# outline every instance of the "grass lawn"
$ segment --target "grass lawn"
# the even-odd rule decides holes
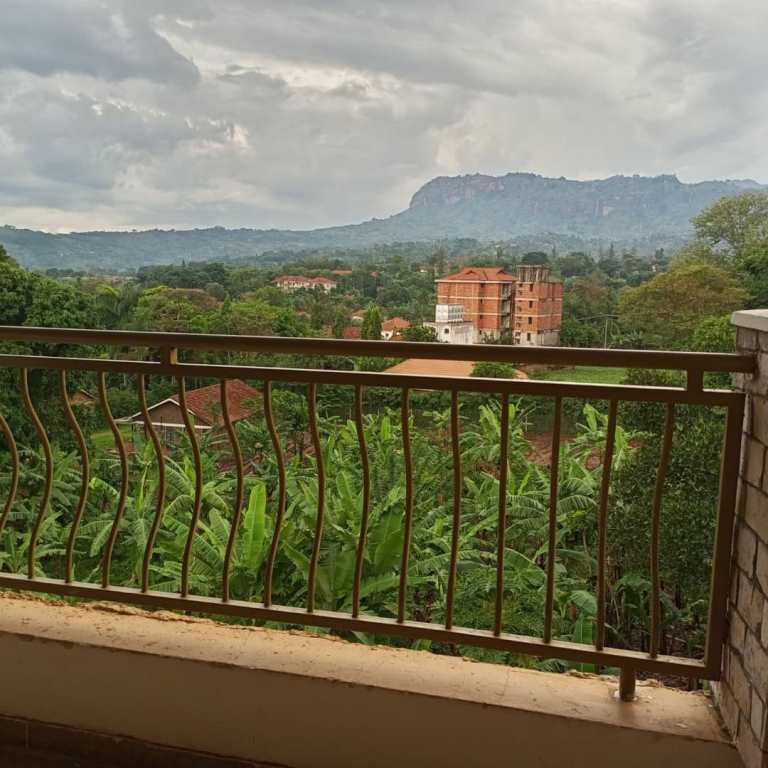
[[[540,369],[531,372],[531,378],[555,381],[567,381],[581,383],[619,384],[624,381],[626,374],[626,368],[600,367],[576,366],[567,368],[551,369]]]
[[[94,448],[100,452],[114,450],[115,448],[114,438],[110,429],[106,429],[98,432],[94,432],[91,436],[91,441]],[[131,435],[131,430],[130,426],[125,425],[120,425],[120,431],[124,441],[128,442]]]

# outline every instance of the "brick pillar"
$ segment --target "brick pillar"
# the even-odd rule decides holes
[[[715,697],[726,725],[735,740],[746,768],[768,768],[768,473],[766,466],[768,439],[768,310],[734,312],[732,323],[737,327],[737,348],[739,352],[758,355],[758,371],[753,375],[737,375],[737,386],[747,392],[742,451],[729,608],[729,632],[724,654],[722,681],[715,686]]]

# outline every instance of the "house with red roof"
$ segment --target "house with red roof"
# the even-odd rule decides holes
[[[301,275],[283,275],[274,279],[275,285],[282,290],[289,291],[301,289],[323,288],[327,293],[337,287],[337,282],[325,277],[309,277]]]
[[[411,326],[411,323],[406,319],[400,317],[396,317],[382,321],[381,336],[383,340],[402,340],[403,336],[403,331]]]
[[[224,420],[221,399],[221,387],[218,383],[186,392],[186,405],[188,414],[196,432],[205,432],[224,428]],[[236,423],[253,415],[256,409],[256,403],[261,397],[261,393],[241,380],[233,379],[226,382],[227,407],[232,423]],[[185,428],[183,414],[178,393],[148,407],[151,423],[166,439],[176,432]],[[139,412],[119,421],[143,427],[145,423],[143,413]]]

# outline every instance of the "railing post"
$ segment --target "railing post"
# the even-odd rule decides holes
[[[163,347],[160,349],[161,361],[163,365],[174,365],[178,363],[178,349],[174,347]]]
[[[620,668],[619,689],[619,697],[622,701],[629,702],[636,700],[636,676],[635,669],[628,666]]]
[[[737,330],[737,351],[755,356],[757,363],[754,374],[740,374],[735,377],[737,387],[747,395],[741,443],[741,463],[739,472],[728,606],[728,633],[725,640],[720,681],[713,686],[716,701],[728,729],[735,741],[745,766],[751,768],[764,765],[768,758],[768,472],[766,466],[768,448],[768,310],[754,310],[734,313],[732,321]]]

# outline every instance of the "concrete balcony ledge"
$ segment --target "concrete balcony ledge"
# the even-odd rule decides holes
[[[741,763],[706,696],[640,684],[636,703],[617,701],[615,680],[590,676],[558,675],[479,663],[422,652],[361,645],[306,633],[258,629],[107,605],[70,605],[7,594],[0,598],[0,657],[3,661],[3,684],[0,688],[0,715],[135,739],[151,744],[295,768],[322,768],[414,766],[482,766],[512,760],[519,766],[638,766],[690,765],[735,768]]]
[[[768,309],[757,309],[753,310],[747,310],[737,311],[732,314],[731,323],[738,328],[750,329],[762,332],[768,332]]]

